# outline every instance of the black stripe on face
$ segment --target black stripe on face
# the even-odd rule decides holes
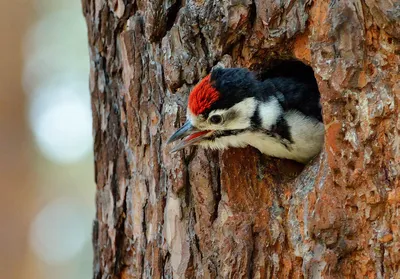
[[[238,129],[234,130],[219,130],[214,132],[207,140],[211,140],[212,141],[218,138],[225,137],[225,136],[229,136],[238,135],[245,132],[251,131],[251,129]]]
[[[259,109],[259,104],[257,104],[257,106],[252,117],[251,118],[251,126],[255,128],[260,128],[262,124],[262,122]]]

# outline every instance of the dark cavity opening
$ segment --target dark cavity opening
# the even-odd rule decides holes
[[[170,31],[173,26],[178,15],[178,13],[180,9],[182,6],[182,0],[177,0],[167,9],[166,16],[167,21],[166,26],[166,31]]]
[[[318,88],[317,84],[312,67],[309,66],[297,60],[273,60],[269,61],[267,65],[259,65],[255,67],[255,71],[259,73],[258,76],[259,79],[262,80],[275,77],[292,77],[297,78],[302,81],[314,86]]]

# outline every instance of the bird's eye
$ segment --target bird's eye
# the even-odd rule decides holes
[[[209,121],[213,124],[220,124],[222,121],[222,117],[219,115],[212,115],[209,119]]]

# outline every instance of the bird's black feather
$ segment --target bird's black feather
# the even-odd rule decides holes
[[[217,68],[211,74],[211,82],[213,86],[222,95],[205,113],[205,117],[211,111],[217,109],[227,109],[238,103],[248,97],[254,97],[262,101],[267,101],[271,96],[275,96],[280,103],[284,111],[295,110],[299,111],[308,116],[314,117],[320,121],[322,121],[321,109],[319,101],[320,97],[317,84],[314,77],[291,76],[287,74],[283,76],[271,76],[263,81],[257,80],[254,74],[245,68],[231,68],[227,69]],[[257,122],[256,116],[254,117],[255,123]]]
[[[297,78],[287,77],[277,77],[268,79],[263,82],[263,90],[259,97],[263,99],[264,92],[268,92],[267,96],[272,93],[276,96],[284,111],[295,110],[299,111],[305,115],[310,116],[322,121],[320,101],[320,95],[316,84],[308,83],[303,82]]]
[[[203,113],[207,117],[208,113],[213,110],[218,109],[226,109],[231,107],[246,98],[251,97],[256,95],[258,91],[262,90],[263,85],[256,79],[253,73],[248,70],[244,68],[231,68],[225,69],[221,68],[217,68],[212,71],[211,76],[211,83],[214,88],[218,91],[221,96],[216,102],[214,102],[210,108]]]

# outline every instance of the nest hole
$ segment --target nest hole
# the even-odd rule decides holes
[[[308,83],[313,84],[317,87],[317,82],[315,78],[313,69],[309,66],[300,61],[296,60],[285,60],[276,59],[268,61],[265,65],[256,65],[254,70],[258,73],[258,77],[260,80],[264,80],[268,78],[279,77],[294,77],[298,79]]]

